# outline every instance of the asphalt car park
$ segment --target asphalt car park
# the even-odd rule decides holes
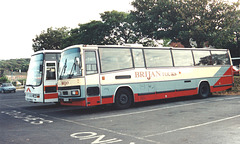
[[[50,143],[65,144],[63,143],[74,144],[78,143],[85,144],[106,144],[110,143],[117,144],[157,144],[155,143],[164,144],[203,144],[238,144],[240,140],[240,96],[214,95],[206,99],[198,99],[193,96],[139,103],[128,109],[122,110],[116,110],[109,106],[100,106],[87,108],[68,106],[64,106],[53,104],[29,103],[24,100],[24,94],[21,90],[14,93],[0,93],[0,135],[1,143],[11,143],[15,144],[28,143],[41,144]]]

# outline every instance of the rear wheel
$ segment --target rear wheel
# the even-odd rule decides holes
[[[132,105],[133,101],[132,93],[128,90],[126,89],[119,89],[116,94],[115,98],[115,102],[114,104],[115,108],[120,109],[124,109],[128,108]]]
[[[199,98],[207,98],[210,94],[210,87],[208,83],[206,82],[202,82],[199,87],[198,94]]]

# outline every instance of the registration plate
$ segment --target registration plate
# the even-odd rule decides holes
[[[27,98],[26,100],[30,102],[33,102],[33,99],[31,99]]]
[[[69,98],[64,98],[63,101],[65,102],[69,102]]]

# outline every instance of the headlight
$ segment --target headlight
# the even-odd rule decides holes
[[[73,90],[72,92],[71,90],[71,95],[75,96],[79,96],[80,95],[80,91],[78,90]]]
[[[40,98],[40,94],[33,94],[33,97],[36,98]]]

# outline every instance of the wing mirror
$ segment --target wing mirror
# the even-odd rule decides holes
[[[75,57],[75,65],[80,67],[81,68],[82,64],[81,66],[80,58],[79,57]]]

